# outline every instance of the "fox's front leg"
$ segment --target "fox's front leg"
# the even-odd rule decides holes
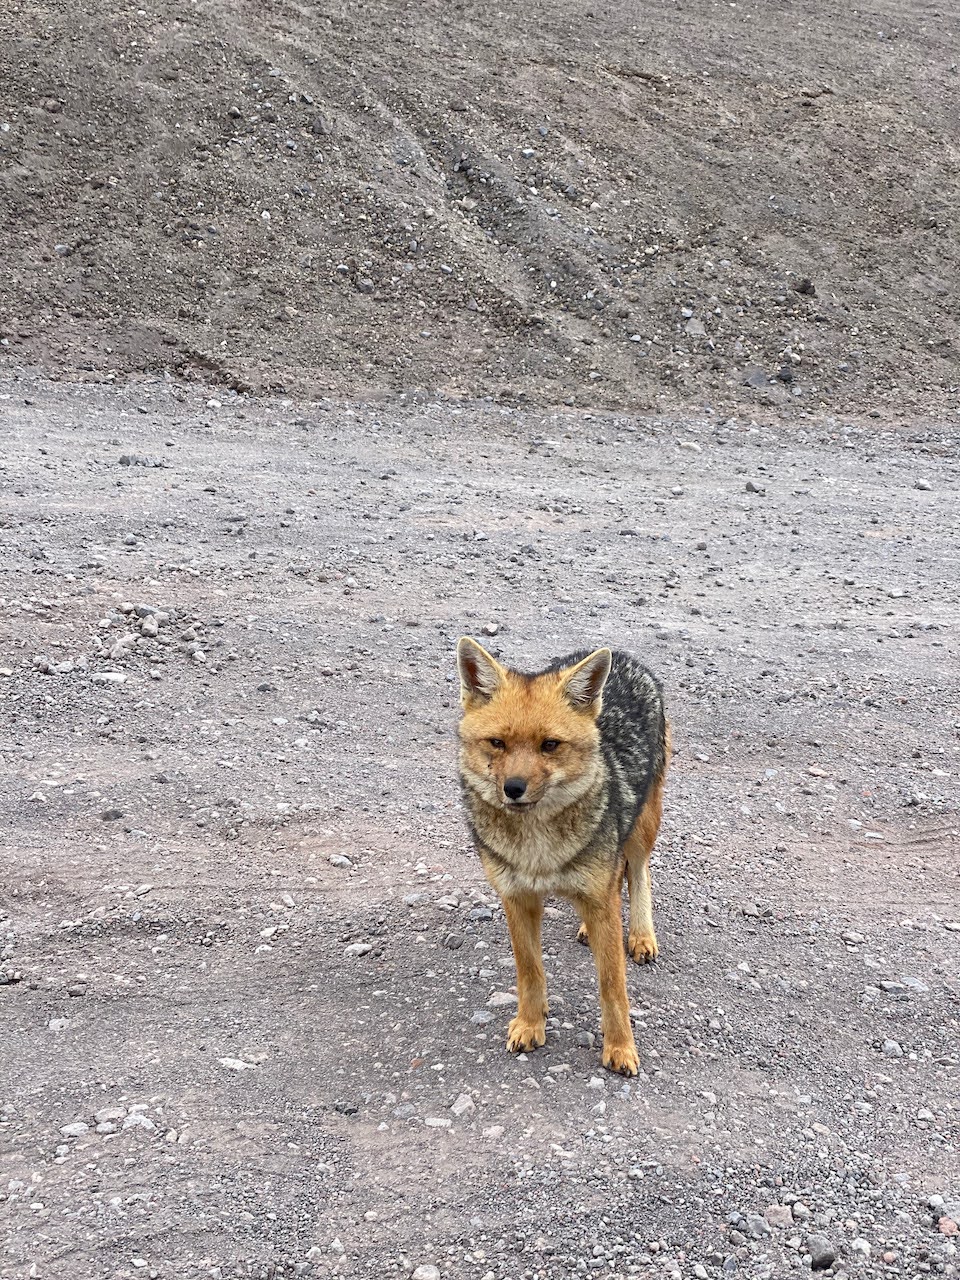
[[[543,899],[532,895],[503,897],[503,904],[510,932],[517,972],[518,1011],[508,1027],[507,1049],[513,1052],[531,1050],[545,1043],[545,1018],[548,1010],[545,974],[542,961],[541,932],[544,905]]]

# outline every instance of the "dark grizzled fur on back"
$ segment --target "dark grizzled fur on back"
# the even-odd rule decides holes
[[[610,673],[603,690],[601,712],[597,720],[601,738],[601,753],[608,772],[607,814],[615,819],[619,844],[626,838],[643,806],[652,782],[661,776],[665,768],[666,728],[662,687],[653,674],[629,654],[614,649]],[[582,650],[552,661],[543,671],[554,672],[573,665],[590,655],[590,650]]]

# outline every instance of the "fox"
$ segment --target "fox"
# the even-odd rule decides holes
[[[671,747],[662,686],[645,666],[625,652],[601,648],[555,659],[544,670],[529,674],[508,667],[472,638],[464,636],[456,646],[462,711],[459,727],[458,769],[468,823],[487,880],[502,900],[516,966],[518,1008],[508,1027],[506,1049],[525,1053],[544,1045],[548,1003],[541,938],[545,898],[558,895],[571,901],[581,921],[577,937],[592,949],[598,978],[604,1067],[627,1077],[638,1074],[639,1058],[629,1014],[621,912],[623,879],[629,884],[628,953],[638,965],[655,961],[659,951],[653,920],[650,858],[661,824],[665,781]]]

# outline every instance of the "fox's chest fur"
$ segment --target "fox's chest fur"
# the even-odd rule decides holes
[[[529,893],[541,896],[557,894],[571,898],[590,894],[598,877],[607,878],[619,852],[618,832],[609,815],[605,770],[599,762],[594,776],[590,778],[581,798],[559,811],[512,813],[489,804],[470,786],[469,777],[462,778],[472,833],[489,878],[499,893],[509,897]]]

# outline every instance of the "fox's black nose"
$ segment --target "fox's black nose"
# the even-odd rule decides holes
[[[503,789],[507,798],[513,801],[519,800],[524,794],[527,788],[527,784],[524,779],[517,777],[507,778],[503,785]]]

